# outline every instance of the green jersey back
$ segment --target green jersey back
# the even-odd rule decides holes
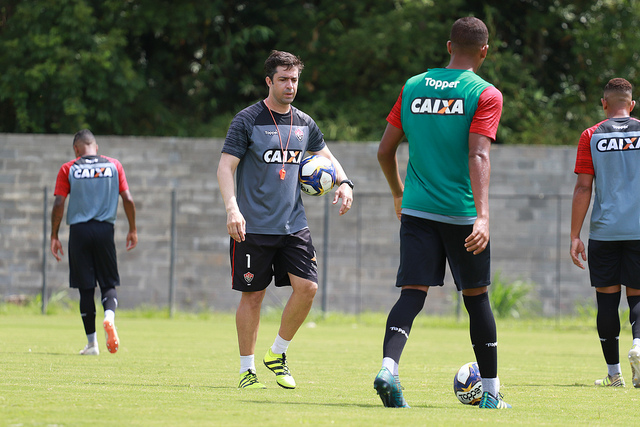
[[[401,117],[403,130],[409,142],[409,160],[402,204],[402,208],[439,215],[468,217],[477,216],[471,188],[468,163],[469,141],[469,129],[478,105],[480,95],[490,84],[471,71],[463,70],[439,68],[412,77],[405,84],[402,95]]]

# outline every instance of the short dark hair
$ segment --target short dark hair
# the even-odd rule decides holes
[[[88,145],[94,142],[96,142],[95,137],[91,131],[87,129],[83,129],[79,131],[74,135],[73,144],[74,146],[78,143],[83,143]]]
[[[633,90],[633,86],[630,82],[623,78],[612,78],[606,85],[604,89],[604,94],[610,93],[614,93],[627,94],[632,95]]]
[[[288,52],[273,50],[265,62],[264,66],[265,74],[268,77],[273,80],[273,77],[277,71],[277,66],[284,66],[286,71],[293,67],[297,67],[299,76],[304,68],[304,64],[299,57]]]
[[[455,21],[451,29],[450,38],[451,43],[458,49],[466,51],[473,51],[481,48],[488,43],[488,29],[482,20],[471,16],[461,18]]]

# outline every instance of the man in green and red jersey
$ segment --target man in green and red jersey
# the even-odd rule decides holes
[[[497,338],[496,327],[487,292],[490,281],[489,218],[488,194],[490,171],[489,153],[491,144],[495,139],[502,108],[502,93],[476,74],[488,52],[488,31],[482,20],[472,17],[458,19],[453,25],[447,47],[451,57],[447,67],[430,69],[407,80],[399,97],[387,119],[388,123],[379,147],[378,158],[393,195],[396,214],[401,221],[400,240],[400,262],[396,285],[402,289],[399,299],[389,313],[383,345],[383,364],[373,384],[386,407],[408,407],[403,395],[398,375],[398,364],[414,319],[422,309],[430,286],[444,285],[445,266],[448,261],[458,290],[462,291],[464,302],[469,313],[471,339],[482,379],[483,393],[479,406],[483,408],[510,408],[501,398],[497,373]],[[409,161],[404,186],[399,174],[396,152],[405,135],[409,144]]]
[[[585,130],[579,141],[575,169],[577,176],[572,205],[570,254],[575,265],[584,270],[583,262],[587,258],[584,244],[580,238],[581,229],[591,201],[592,189],[595,182],[595,194],[590,223],[589,244],[589,270],[591,285],[596,291],[597,309],[597,328],[603,353],[608,369],[608,375],[603,379],[594,381],[597,386],[625,387],[619,360],[619,346],[620,320],[618,312],[622,285],[625,285],[634,344],[627,355],[631,365],[634,387],[640,387],[640,287],[640,194],[637,187],[640,177],[640,121],[629,116],[635,105],[632,96],[632,85],[624,78],[614,78],[606,84],[601,102],[607,119]]]
[[[119,340],[114,322],[117,299],[116,287],[120,284],[114,240],[114,228],[119,197],[121,197],[129,225],[129,231],[126,238],[126,247],[129,251],[136,246],[138,241],[135,217],[135,207],[121,163],[116,159],[98,155],[98,145],[91,131],[85,129],[76,133],[73,140],[73,147],[76,158],[62,165],[58,174],[54,193],[55,197],[51,217],[52,225],[50,250],[58,262],[63,254],[62,245],[58,236],[60,226],[64,213],[66,197],[69,197],[67,222],[70,226],[68,249],[69,248],[70,287],[79,289],[80,296],[80,310],[88,343],[80,353],[82,355],[99,355],[95,324],[96,310],[94,296],[96,284],[100,286],[104,311],[103,325],[106,336],[106,345],[109,352],[116,353],[119,347]]]

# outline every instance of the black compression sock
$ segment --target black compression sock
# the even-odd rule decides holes
[[[491,308],[488,293],[484,293],[476,296],[463,296],[464,303],[469,314],[470,324],[470,332],[471,340],[479,369],[483,378],[497,378],[497,336],[495,320]]]
[[[415,289],[403,289],[398,300],[390,312],[387,320],[386,329],[383,345],[383,357],[388,357],[399,363],[400,357],[409,336],[413,321],[423,308],[427,293],[423,291]]]
[[[627,299],[630,311],[629,315],[629,319],[632,329],[632,334],[634,339],[640,338],[640,322],[637,321],[640,320],[640,296],[627,296]]]
[[[605,360],[608,365],[619,364],[619,347],[620,321],[618,311],[621,296],[621,292],[611,293],[606,293],[596,292],[597,308],[597,329],[601,344]]]
[[[94,298],[94,288],[89,289],[80,289],[80,299],[79,306],[85,332],[88,335],[96,332],[95,321],[96,314],[96,310]]]
[[[113,288],[106,288],[102,289],[102,303],[104,310],[111,310],[115,312],[117,305],[117,293],[116,288],[112,287]]]

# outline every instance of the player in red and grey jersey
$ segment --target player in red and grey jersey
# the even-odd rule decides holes
[[[80,310],[88,342],[80,355],[99,355],[95,324],[96,310],[94,299],[94,291],[97,283],[100,286],[105,317],[103,323],[106,335],[107,349],[114,354],[119,348],[119,339],[113,322],[117,305],[117,296],[116,287],[120,284],[114,239],[114,229],[119,195],[122,199],[124,208],[129,224],[129,231],[126,238],[126,248],[131,251],[137,244],[137,234],[135,220],[135,205],[130,193],[123,168],[118,160],[98,155],[98,147],[94,135],[88,130],[81,130],[74,136],[73,147],[77,158],[62,165],[58,174],[54,193],[55,197],[52,213],[51,252],[59,262],[63,254],[62,245],[58,236],[59,229],[64,213],[65,199],[69,196],[69,204],[66,222],[70,225],[69,246],[70,287],[80,289]]]
[[[631,366],[634,386],[640,388],[640,281],[640,195],[636,185],[640,178],[640,121],[629,116],[635,105],[632,96],[632,85],[624,78],[614,78],[606,84],[601,102],[607,119],[584,131],[580,138],[574,172],[577,176],[572,205],[570,254],[575,265],[584,270],[583,261],[587,260],[585,246],[580,237],[583,222],[590,206],[592,191],[595,183],[595,194],[590,223],[588,264],[591,284],[596,290],[597,308],[597,328],[603,353],[608,369],[608,375],[603,379],[595,381],[595,385],[621,387],[625,385],[619,361],[619,345],[620,319],[618,314],[622,285],[626,287],[626,294],[630,311],[629,318],[632,327],[633,343],[628,355]]]

